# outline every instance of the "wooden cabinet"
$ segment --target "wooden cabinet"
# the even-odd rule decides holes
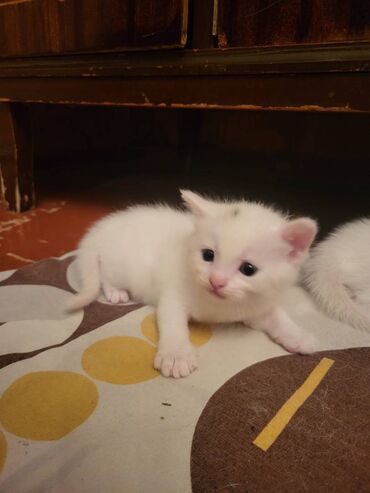
[[[183,108],[282,111],[370,112],[370,0],[72,0],[71,0],[0,0],[0,158],[0,188],[11,209],[23,210],[33,206],[31,135],[31,124],[26,105],[33,103],[120,106],[159,108]],[[187,130],[193,126],[188,121]]]
[[[222,0],[218,0],[218,46],[225,48],[238,47],[279,46],[295,44],[346,42],[370,40],[370,0]]]
[[[163,48],[184,47],[187,37],[188,0],[23,0],[0,0],[0,56],[15,56],[57,54],[76,52],[119,50],[143,48]]]

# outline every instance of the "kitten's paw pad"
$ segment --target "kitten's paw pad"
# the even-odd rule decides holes
[[[155,357],[154,364],[154,368],[160,371],[164,377],[170,377],[179,378],[189,376],[197,367],[197,363],[195,351],[193,348],[187,348],[178,350],[166,352],[164,351],[158,351]]]
[[[127,291],[123,289],[118,289],[111,286],[103,286],[103,288],[104,294],[107,300],[108,301],[113,304],[126,303],[130,300],[129,296]]]
[[[281,344],[288,352],[292,353],[307,354],[313,354],[316,350],[316,341],[315,337],[311,334],[307,333],[303,333],[295,337],[291,337],[286,340],[282,341]]]

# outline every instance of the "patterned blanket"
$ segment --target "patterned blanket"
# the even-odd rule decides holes
[[[59,259],[48,259],[14,271],[0,273],[0,492],[5,493],[109,492],[130,493],[286,492],[369,491],[370,477],[368,432],[369,428],[370,334],[363,333],[322,316],[301,288],[293,288],[285,302],[285,307],[296,321],[314,333],[318,339],[320,352],[310,356],[289,355],[263,334],[237,325],[223,326],[191,325],[191,339],[198,349],[199,369],[191,376],[183,380],[165,379],[152,366],[157,338],[155,313],[152,308],[135,304],[112,306],[101,299],[73,315],[64,313],[66,302],[78,285],[73,253]]]

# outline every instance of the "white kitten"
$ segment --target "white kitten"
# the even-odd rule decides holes
[[[328,314],[353,326],[363,330],[370,331],[370,219],[361,219],[345,224],[338,228],[326,239],[317,245],[314,249],[304,268],[305,274],[305,282],[314,297],[320,305]]]
[[[296,282],[299,268],[316,233],[316,223],[308,218],[289,220],[281,214],[261,204],[242,202],[217,202],[208,200],[190,191],[181,191],[182,197],[190,213],[163,206],[140,206],[110,215],[95,224],[82,240],[79,247],[78,262],[83,284],[82,291],[74,297],[72,309],[81,308],[98,297],[101,287],[107,299],[113,303],[126,302],[130,298],[156,307],[160,338],[154,365],[165,376],[181,377],[189,375],[197,366],[195,351],[189,339],[188,324],[190,319],[209,323],[242,322],[256,329],[264,331],[274,340],[291,352],[310,353],[313,349],[313,338],[297,326],[279,306],[279,298],[284,290]]]

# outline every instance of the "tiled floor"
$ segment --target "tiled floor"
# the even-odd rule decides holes
[[[370,204],[367,189],[354,191],[348,188],[333,186],[323,186],[319,182],[308,184],[303,176],[288,179],[280,170],[271,172],[272,167],[254,166],[232,167],[228,161],[221,166],[201,156],[195,166],[186,173],[181,165],[157,167],[152,159],[144,163],[138,161],[117,165],[82,165],[71,164],[63,166],[58,165],[36,169],[36,180],[38,204],[34,210],[21,214],[0,210],[0,270],[16,268],[46,257],[61,255],[76,248],[79,239],[90,224],[107,213],[132,203],[156,200],[178,202],[178,187],[187,187],[221,196],[241,196],[273,203],[294,213],[310,215],[319,219],[322,234],[337,224],[352,218],[370,214]],[[177,163],[167,157],[167,161]]]
[[[76,243],[82,232],[90,223],[108,211],[103,206],[95,207],[92,203],[89,207],[66,196],[66,200],[51,201],[41,197],[36,209],[22,214],[18,214],[0,211],[0,236],[1,245],[0,262],[1,270],[9,269],[24,265],[45,257],[60,255],[75,248]]]
[[[122,169],[106,172],[106,166],[102,165],[89,170],[83,167],[76,172],[75,168],[68,166],[59,170],[53,169],[46,174],[42,169],[36,181],[37,208],[24,213],[17,213],[0,210],[0,271],[20,267],[40,259],[52,256],[59,256],[76,248],[78,241],[89,226],[96,220],[110,212],[138,201],[157,200],[172,200],[177,194],[176,179],[167,177],[163,179],[156,173],[134,173],[129,175]]]

